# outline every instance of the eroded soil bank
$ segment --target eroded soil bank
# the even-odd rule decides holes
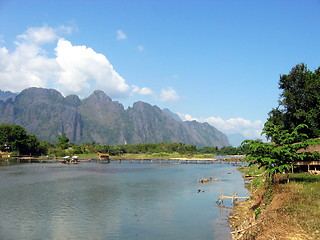
[[[291,177],[292,179],[290,183],[282,183],[280,181],[268,188],[264,187],[256,189],[251,189],[251,199],[244,202],[237,202],[233,212],[229,219],[229,222],[232,228],[232,240],[258,240],[283,239],[306,240],[320,239],[320,176],[304,176],[296,175]]]

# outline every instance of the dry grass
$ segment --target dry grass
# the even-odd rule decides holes
[[[295,174],[290,176],[291,182],[283,184],[277,184],[272,187],[272,197],[270,202],[267,202],[266,195],[262,190],[256,192],[253,199],[240,207],[238,206],[234,214],[239,222],[251,221],[255,226],[250,228],[242,238],[233,238],[236,239],[248,239],[267,240],[272,239],[313,240],[320,239],[320,176],[315,176],[308,174]],[[261,210],[257,218],[254,217],[256,209]]]

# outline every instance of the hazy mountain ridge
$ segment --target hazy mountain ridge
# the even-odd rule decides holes
[[[0,100],[5,101],[8,99],[12,98],[13,101],[14,99],[17,95],[17,93],[13,93],[9,91],[4,91],[0,90]]]
[[[226,136],[218,130],[207,123],[200,123],[195,121],[189,122],[184,122],[176,118],[178,116],[168,110],[162,110],[158,107],[144,102],[137,102],[131,107],[125,110],[122,104],[111,99],[104,92],[97,90],[84,100],[80,100],[78,96],[74,95],[63,97],[61,93],[53,89],[33,88],[29,88],[24,90],[16,96],[14,100],[10,98],[5,101],[0,101],[0,123],[6,122],[20,125],[26,128],[30,134],[34,134],[43,140],[52,142],[56,142],[60,134],[65,133],[70,140],[75,143],[94,142],[104,144],[135,144],[148,142],[152,143],[167,142],[179,142],[187,144],[193,144],[199,147],[208,146],[216,146],[221,147],[230,145]]]
[[[236,147],[240,146],[243,141],[248,139],[243,135],[240,133],[235,133],[233,134],[227,134],[228,139],[230,144],[235,147]]]

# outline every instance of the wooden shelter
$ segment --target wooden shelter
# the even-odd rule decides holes
[[[299,171],[312,173],[313,174],[320,174],[320,158],[312,161],[301,161],[296,163],[295,166],[297,167]],[[319,152],[320,154],[320,145],[316,145],[314,146],[310,146],[306,149],[301,149],[297,151],[297,153],[310,152],[310,153]]]
[[[106,161],[110,162],[110,155],[106,153],[98,153],[99,159],[101,161]]]

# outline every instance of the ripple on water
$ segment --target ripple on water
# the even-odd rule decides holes
[[[92,163],[69,166],[60,164],[28,164],[0,167],[0,195],[1,201],[0,216],[0,239],[106,239],[111,240],[139,238],[143,240],[156,239],[200,239],[230,239],[221,237],[228,230],[225,220],[228,213],[221,213],[215,202],[219,195],[222,187],[227,192],[239,192],[239,196],[246,194],[241,174],[237,172],[233,166],[227,164],[207,165],[136,164],[124,163],[98,164]],[[225,179],[225,181],[216,181],[204,184],[200,184],[196,181],[204,177],[211,177]],[[200,187],[205,191],[200,193],[196,190]]]

